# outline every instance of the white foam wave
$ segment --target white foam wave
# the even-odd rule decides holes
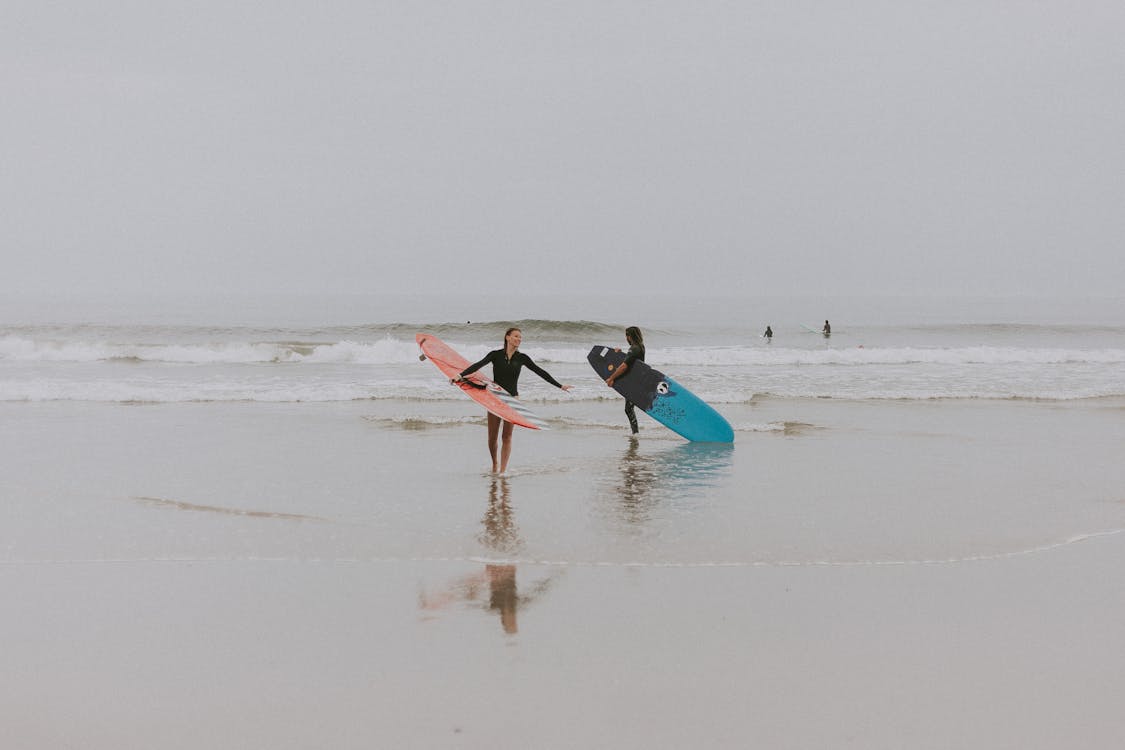
[[[336,343],[313,345],[307,354],[296,353],[287,361],[312,364],[403,364],[416,363],[418,359],[418,348],[415,342],[407,342],[388,337],[374,342],[341,341]]]
[[[714,365],[747,366],[848,365],[901,365],[924,364],[961,365],[990,364],[1125,364],[1125,349],[1102,349],[1094,350],[973,346],[953,348],[915,348],[911,347],[826,349],[821,350],[744,348],[740,347],[698,349],[686,348],[650,351],[647,359],[658,367],[677,365],[709,366]]]
[[[195,364],[282,363],[315,364],[404,364],[417,361],[418,349],[414,342],[389,336],[373,341],[343,340],[331,342],[247,342],[229,341],[190,343],[120,343],[109,341],[40,340],[11,335],[0,338],[0,360],[55,362],[91,362],[117,360]],[[740,367],[752,366],[883,365],[940,364],[944,365],[1009,364],[1125,364],[1125,348],[1081,349],[1000,347],[982,346],[943,348],[889,347],[861,347],[812,349],[732,346],[728,347],[681,347],[649,349],[647,360],[657,368]],[[538,363],[585,364],[589,349],[568,347],[548,348],[529,347],[523,350]],[[470,346],[462,351],[471,361],[488,351],[480,346]]]
[[[205,379],[172,382],[133,380],[0,379],[0,402],[76,401],[169,403],[211,401],[292,402],[386,401],[467,403],[461,391],[437,384],[370,382],[330,382],[296,377],[248,382],[239,380]],[[703,400],[724,412],[724,405],[749,403],[760,398],[866,400],[929,400],[954,399],[1067,401],[1125,396],[1120,386],[1058,386],[988,387],[981,384],[904,388],[888,384],[858,383],[834,386],[814,384],[779,384],[766,388],[726,391],[721,394],[701,390],[697,392]],[[539,407],[550,410],[563,403],[606,401],[601,392],[577,389],[563,396],[525,397],[520,400],[533,406],[543,416],[550,416]],[[772,431],[786,428],[771,423],[736,425],[738,431]],[[608,419],[603,422],[580,420],[583,427],[619,427],[618,421]],[[614,414],[618,412],[617,404],[608,404]]]
[[[798,424],[779,421],[765,423],[746,423],[733,425],[735,432],[783,432],[790,433],[797,432],[803,429],[812,429],[811,425]]]
[[[339,384],[334,385],[290,383],[272,384],[252,384],[228,382],[192,383],[189,387],[174,384],[114,381],[72,382],[53,380],[18,382],[0,382],[0,402],[79,401],[121,403],[178,403],[219,401],[226,402],[238,402],[242,401],[275,403],[332,402],[374,399],[379,396],[370,386]]]
[[[0,337],[0,401],[41,401],[58,400],[172,402],[193,401],[336,401],[351,400],[458,401],[464,398],[430,363],[419,363],[415,342],[388,336],[374,341],[288,342],[195,341],[157,344],[117,343],[107,340],[56,340],[21,333]],[[763,397],[863,400],[1004,399],[1074,400],[1125,395],[1125,349],[1057,349],[969,347],[943,349],[901,348],[797,349],[754,347],[650,349],[649,360],[709,404],[744,404]],[[573,390],[566,394],[529,375],[521,399],[530,405],[619,400],[589,369],[585,349],[565,347],[526,350]],[[461,349],[469,357],[483,354],[485,347]]]
[[[388,338],[372,342],[343,341],[328,343],[272,342],[224,342],[171,344],[117,343],[105,341],[43,341],[14,336],[0,338],[0,360],[27,362],[69,362],[82,363],[127,360],[142,362],[183,364],[259,364],[263,363],[328,364],[402,364],[417,361],[418,351],[414,343]]]

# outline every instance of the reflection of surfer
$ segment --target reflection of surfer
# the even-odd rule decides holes
[[[533,362],[529,356],[517,350],[523,338],[520,329],[514,327],[508,329],[505,334],[503,348],[491,351],[480,361],[466,368],[451,382],[459,382],[488,363],[493,365],[493,380],[513,396],[518,396],[518,381],[522,366],[526,366],[546,381],[565,391],[569,391],[573,386],[560,384],[548,373]],[[488,417],[488,441],[492,462],[492,471],[503,473],[506,469],[510,455],[513,424],[489,412]],[[502,444],[498,464],[497,447],[497,438],[500,434]],[[503,427],[501,436],[501,422]]]
[[[499,612],[502,627],[505,633],[513,634],[518,632],[517,613],[518,605],[527,602],[531,598],[519,596],[516,583],[516,564],[487,564],[483,573],[477,573],[455,580],[447,590],[436,592],[419,592],[419,606],[425,613],[445,609],[458,601],[478,602],[482,597],[483,585],[488,584],[488,610]],[[545,590],[547,582],[540,582],[538,589]]]
[[[620,466],[621,474],[621,482],[617,489],[620,496],[622,518],[631,523],[638,523],[648,520],[654,482],[656,478],[656,468],[652,459],[639,454],[638,439],[630,439],[630,446],[622,455]]]
[[[522,543],[511,509],[508,479],[494,476],[490,485],[488,505],[482,524],[484,528],[480,538],[483,544],[494,551],[506,554],[517,552]],[[499,612],[504,633],[512,634],[518,632],[517,617],[518,595],[516,583],[516,566],[512,564],[487,564],[484,572],[489,586],[489,609]]]
[[[517,565],[511,561],[500,559],[485,564],[483,573],[476,573],[456,580],[447,591],[436,593],[421,592],[418,604],[424,612],[442,609],[459,600],[478,602],[483,598],[483,586],[488,585],[487,610],[499,613],[502,628],[506,634],[518,633],[518,607],[531,603],[548,589],[551,582],[550,577],[534,583],[529,594],[520,595],[517,584]],[[502,557],[516,554],[523,545],[511,506],[508,480],[504,477],[492,477],[489,489],[487,509],[481,521],[483,529],[479,537],[482,544]]]
[[[608,386],[613,387],[615,381],[625,375],[632,364],[639,360],[645,361],[645,346],[643,340],[643,334],[637,326],[631,326],[626,329],[625,334],[629,349],[624,362],[614,370],[606,380]],[[625,411],[633,435],[639,432],[635,409],[635,405],[626,398]]]
[[[659,449],[646,454],[640,450],[640,440],[631,438],[627,449],[621,453],[619,463],[620,474],[613,487],[617,500],[614,513],[619,519],[631,525],[646,523],[652,518],[655,510],[665,503],[675,504],[707,496],[724,477],[729,474],[733,443],[690,443],[669,449]]]
[[[513,634],[518,632],[517,611],[519,600],[516,582],[516,565],[486,565],[486,574],[490,587],[489,609],[499,612],[502,626],[505,633]]]
[[[488,506],[482,522],[484,529],[479,540],[489,549],[506,554],[516,552],[522,544],[510,504],[510,493],[507,477],[493,477],[490,486]]]

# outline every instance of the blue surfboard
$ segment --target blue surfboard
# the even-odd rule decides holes
[[[733,442],[734,434],[729,422],[713,408],[676,381],[640,360],[631,365],[626,374],[614,382],[613,389],[662,424],[688,440],[695,442]],[[588,362],[604,381],[625,359],[626,355],[610,347],[594,346],[588,355]]]

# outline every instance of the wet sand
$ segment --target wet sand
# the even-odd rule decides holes
[[[692,448],[647,429],[635,444],[615,430],[560,426],[548,434],[518,433],[511,477],[484,475],[483,427],[472,422],[402,424],[395,404],[4,405],[0,589],[11,608],[0,629],[8,650],[0,695],[8,746],[35,748],[449,747],[1112,748],[1125,736],[1119,701],[1125,693],[1125,476],[1116,458],[1125,410],[1110,403],[895,404],[766,402],[731,417],[744,426],[733,449]],[[583,424],[595,414],[561,414]]]

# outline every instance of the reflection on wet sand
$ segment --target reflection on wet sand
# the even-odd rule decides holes
[[[550,578],[537,582],[528,594],[520,595],[517,585],[517,566],[513,563],[490,563],[485,565],[483,573],[465,577],[454,582],[444,593],[435,595],[423,593],[420,597],[420,606],[424,611],[441,609],[456,601],[475,602],[479,600],[484,586],[488,587],[488,610],[499,614],[502,629],[507,634],[516,634],[518,630],[518,610],[536,599],[550,587]],[[486,548],[503,556],[510,556],[520,552],[524,543],[515,520],[511,502],[510,486],[507,477],[493,476],[490,481],[487,505],[482,521],[483,528],[478,538]]]
[[[482,520],[483,530],[478,538],[484,546],[492,551],[504,554],[512,554],[519,551],[523,545],[511,506],[510,486],[507,478],[502,476],[491,477],[486,513]]]
[[[618,500],[614,515],[631,524],[641,524],[650,519],[654,511],[661,505],[705,496],[708,490],[730,472],[734,447],[728,443],[688,443],[649,452],[642,451],[640,439],[633,437],[619,459],[619,474],[611,479],[614,483],[614,492]]]
[[[489,605],[490,610],[499,613],[502,627],[505,633],[512,634],[518,632],[517,612],[519,603],[519,598],[516,580],[516,565],[486,565],[485,572],[489,585],[490,594]]]
[[[620,462],[621,482],[615,486],[620,498],[621,517],[625,520],[637,523],[647,520],[652,501],[653,487],[658,478],[657,474],[658,466],[652,457],[641,454],[639,450],[639,439],[633,436],[629,441],[629,445],[622,455]]]
[[[512,511],[510,497],[510,487],[506,477],[491,477],[487,510],[482,520],[483,530],[480,536],[481,543],[489,549],[504,554],[511,554],[521,549],[522,543]],[[517,613],[519,598],[516,581],[516,566],[512,564],[490,564],[485,566],[485,576],[489,585],[489,609],[499,613],[504,632],[510,634],[518,632]]]

